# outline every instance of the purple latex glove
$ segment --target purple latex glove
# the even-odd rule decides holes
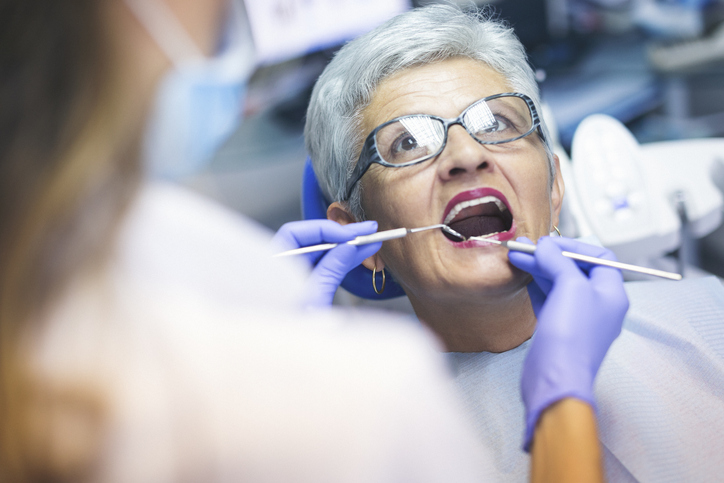
[[[348,272],[360,264],[365,259],[375,254],[381,247],[381,242],[358,246],[342,244],[328,251],[316,252],[297,256],[305,257],[313,268],[307,284],[307,294],[306,305],[310,307],[326,307],[331,306],[335,292]],[[330,220],[315,219],[287,223],[280,228],[273,238],[273,243],[285,249],[291,249],[325,243],[345,242],[353,239],[358,236],[371,234],[377,231],[378,225],[376,221],[368,221],[343,225]]]
[[[593,387],[595,377],[609,347],[621,331],[622,323],[629,306],[620,271],[609,267],[577,263],[561,254],[561,250],[612,260],[616,258],[610,250],[561,237],[542,237],[538,242],[535,255],[510,251],[509,258],[513,265],[533,275],[534,281],[528,285],[528,292],[538,321],[536,331],[524,364],[522,379],[522,395],[526,410],[526,429],[524,449],[529,450],[538,418],[548,406],[566,397],[574,397],[595,406]],[[520,242],[533,243],[526,238],[518,238]]]

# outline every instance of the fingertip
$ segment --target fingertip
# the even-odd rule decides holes
[[[602,284],[610,287],[615,286],[620,286],[620,290],[625,292],[624,288],[624,280],[622,272],[616,268],[599,265],[593,265],[589,271],[589,277],[595,284]]]
[[[523,236],[516,238],[516,241],[527,244],[533,245],[534,243],[533,241],[528,238],[524,236]]]
[[[362,235],[366,235],[377,232],[378,225],[376,221],[365,221],[363,222],[353,223],[342,226],[345,230],[352,233],[356,236]]]
[[[552,237],[545,235],[546,236],[542,236],[538,239],[537,244],[539,245],[542,243],[548,245],[553,245],[557,247],[553,237]]]
[[[618,261],[618,260],[615,254],[612,250],[604,248],[602,248],[602,252],[597,256],[600,258],[606,259],[610,261]]]
[[[362,228],[363,229],[365,234],[369,234],[374,233],[378,230],[378,222],[373,220],[369,220],[364,222],[359,223],[361,229]]]
[[[560,248],[554,243],[552,242],[550,237],[546,236],[543,236],[538,239],[537,244],[537,248],[536,252],[539,253],[543,251],[554,251],[561,252]]]
[[[612,251],[604,247],[575,239],[563,237],[552,237],[551,240],[563,250],[574,252],[584,255],[607,259],[612,261],[616,261],[616,256]]]
[[[374,243],[357,246],[348,244],[341,244],[329,252],[326,258],[328,264],[333,264],[338,267],[337,269],[346,273],[362,263],[366,259],[374,255],[381,247],[382,242]]]

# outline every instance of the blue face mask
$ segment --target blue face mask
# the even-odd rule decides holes
[[[127,4],[175,66],[160,83],[146,133],[143,149],[144,162],[152,177],[167,179],[178,179],[199,171],[210,161],[214,153],[241,122],[247,82],[255,66],[253,46],[240,0],[230,1],[228,20],[219,52],[212,58],[206,58],[161,0],[126,0]]]

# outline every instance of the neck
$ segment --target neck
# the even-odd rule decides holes
[[[471,305],[469,296],[464,302],[460,300],[435,300],[428,297],[423,298],[409,297],[418,318],[431,328],[442,340],[449,352],[504,352],[517,347],[531,337],[535,329],[536,319],[526,289],[522,288],[511,294],[485,299],[479,296]]]

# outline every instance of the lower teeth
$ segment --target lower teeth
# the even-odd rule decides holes
[[[463,241],[479,239],[483,240],[498,234],[502,232],[495,232],[484,235],[476,236],[465,237],[445,224],[442,228],[443,230],[456,237],[461,239]]]
[[[495,235],[502,232],[494,232],[496,233],[485,234],[487,235],[476,236],[472,236],[467,239],[468,240],[478,240],[485,241],[487,240],[494,235]]]

